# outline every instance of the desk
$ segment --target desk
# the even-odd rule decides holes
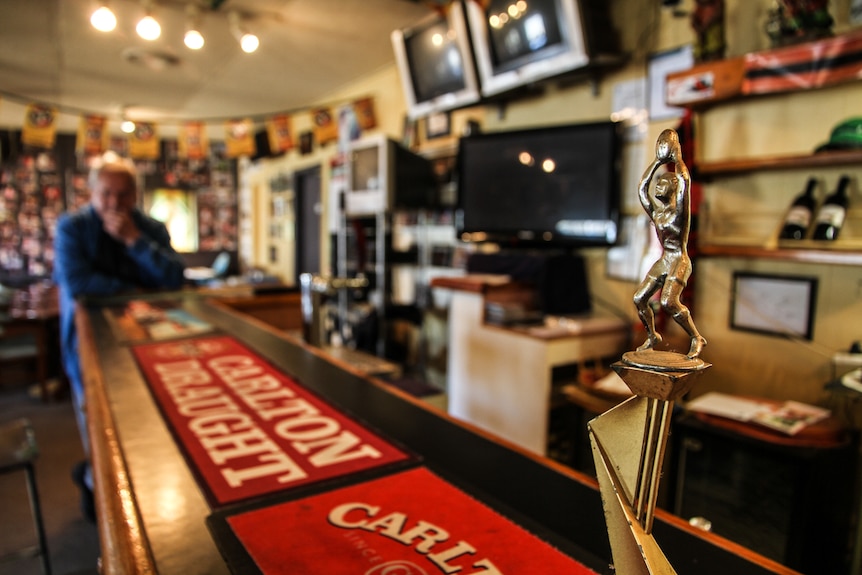
[[[196,294],[176,294],[177,304],[238,340],[336,406],[352,414],[421,456],[425,466],[457,483],[471,495],[491,505],[504,506],[508,515],[524,525],[539,526],[548,534],[579,548],[574,556],[604,574],[610,555],[600,497],[594,480],[460,422],[378,380],[363,377],[329,362],[324,354],[225,307],[213,305]],[[129,349],[117,343],[100,308],[79,308],[76,316],[82,355],[82,370],[87,396],[104,574],[225,575],[228,571],[204,523],[212,510],[206,502],[149,393]],[[659,511],[654,532],[680,575],[758,575],[794,573],[720,538],[698,531],[671,515]]]
[[[460,278],[437,278],[431,282],[433,287],[453,290],[450,306],[447,390],[450,415],[476,425],[539,455],[546,455],[551,388],[551,370],[557,366],[619,355],[625,348],[628,337],[628,326],[617,318],[593,316],[569,320],[562,323],[532,327],[507,328],[486,324],[484,320],[484,306],[487,297],[496,297],[507,285],[487,276]]]

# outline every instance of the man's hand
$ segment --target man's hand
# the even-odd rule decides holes
[[[115,239],[123,243],[128,247],[133,245],[140,235],[140,232],[131,217],[130,213],[117,211],[105,211],[102,215],[105,232]]]

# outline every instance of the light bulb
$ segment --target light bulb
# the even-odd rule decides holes
[[[184,39],[184,44],[190,49],[195,50],[199,50],[204,46],[205,42],[204,38],[198,30],[191,29],[186,32]]]
[[[117,22],[116,17],[112,11],[107,6],[103,5],[92,13],[90,21],[92,26],[96,29],[102,32],[108,32],[113,31],[116,27]]]
[[[121,124],[121,131],[128,134],[135,132],[135,122],[128,120],[124,120]]]
[[[257,36],[249,33],[242,34],[240,41],[241,49],[247,53],[253,53],[258,49],[259,45],[259,40]]]
[[[161,33],[161,28],[158,22],[150,15],[147,15],[139,21],[136,27],[136,31],[140,37],[146,40],[151,41],[158,39]]]

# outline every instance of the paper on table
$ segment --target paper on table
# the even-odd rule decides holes
[[[795,401],[773,402],[759,402],[755,400],[746,399],[716,392],[710,392],[690,402],[685,406],[688,410],[701,412],[733,419],[740,421],[756,423],[792,435],[809,426],[830,416],[831,412],[827,409]]]
[[[618,395],[630,395],[631,391],[622,378],[617,373],[612,371],[605,376],[598,380],[593,385],[594,389]]]
[[[809,426],[830,416],[831,412],[827,409],[793,401],[787,401],[782,404],[773,408],[763,409],[754,416],[753,421],[760,424],[785,433],[792,435]]]
[[[692,411],[697,411],[729,418],[741,421],[750,421],[757,413],[763,409],[763,404],[755,401],[717,392],[709,392],[687,403],[686,408]]]
[[[862,368],[858,368],[844,375],[841,379],[841,383],[845,386],[858,392],[862,392]]]

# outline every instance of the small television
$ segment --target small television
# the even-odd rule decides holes
[[[347,156],[347,169],[348,185],[345,197],[345,214],[353,216],[370,215],[394,209],[428,209],[436,207],[439,202],[439,185],[431,162],[384,135],[380,134],[361,138],[350,143]]]
[[[607,13],[602,0],[534,0],[514,2],[510,0],[489,0],[485,2],[467,2],[466,12],[483,96],[490,97],[527,85],[585,67],[590,63],[591,53],[599,48],[591,42],[589,34],[593,22],[597,22],[596,36],[609,43],[616,41],[608,19],[599,20],[598,16]]]
[[[458,208],[456,212],[456,228],[462,241],[493,242],[509,247],[610,246],[616,243],[619,220],[620,195],[619,191],[621,142],[619,124],[608,121],[479,134],[460,139],[457,166],[458,190]]]
[[[393,31],[391,38],[407,106],[408,116],[412,119],[473,104],[481,100],[462,4],[457,0],[448,7],[445,15],[434,12],[412,27]]]

